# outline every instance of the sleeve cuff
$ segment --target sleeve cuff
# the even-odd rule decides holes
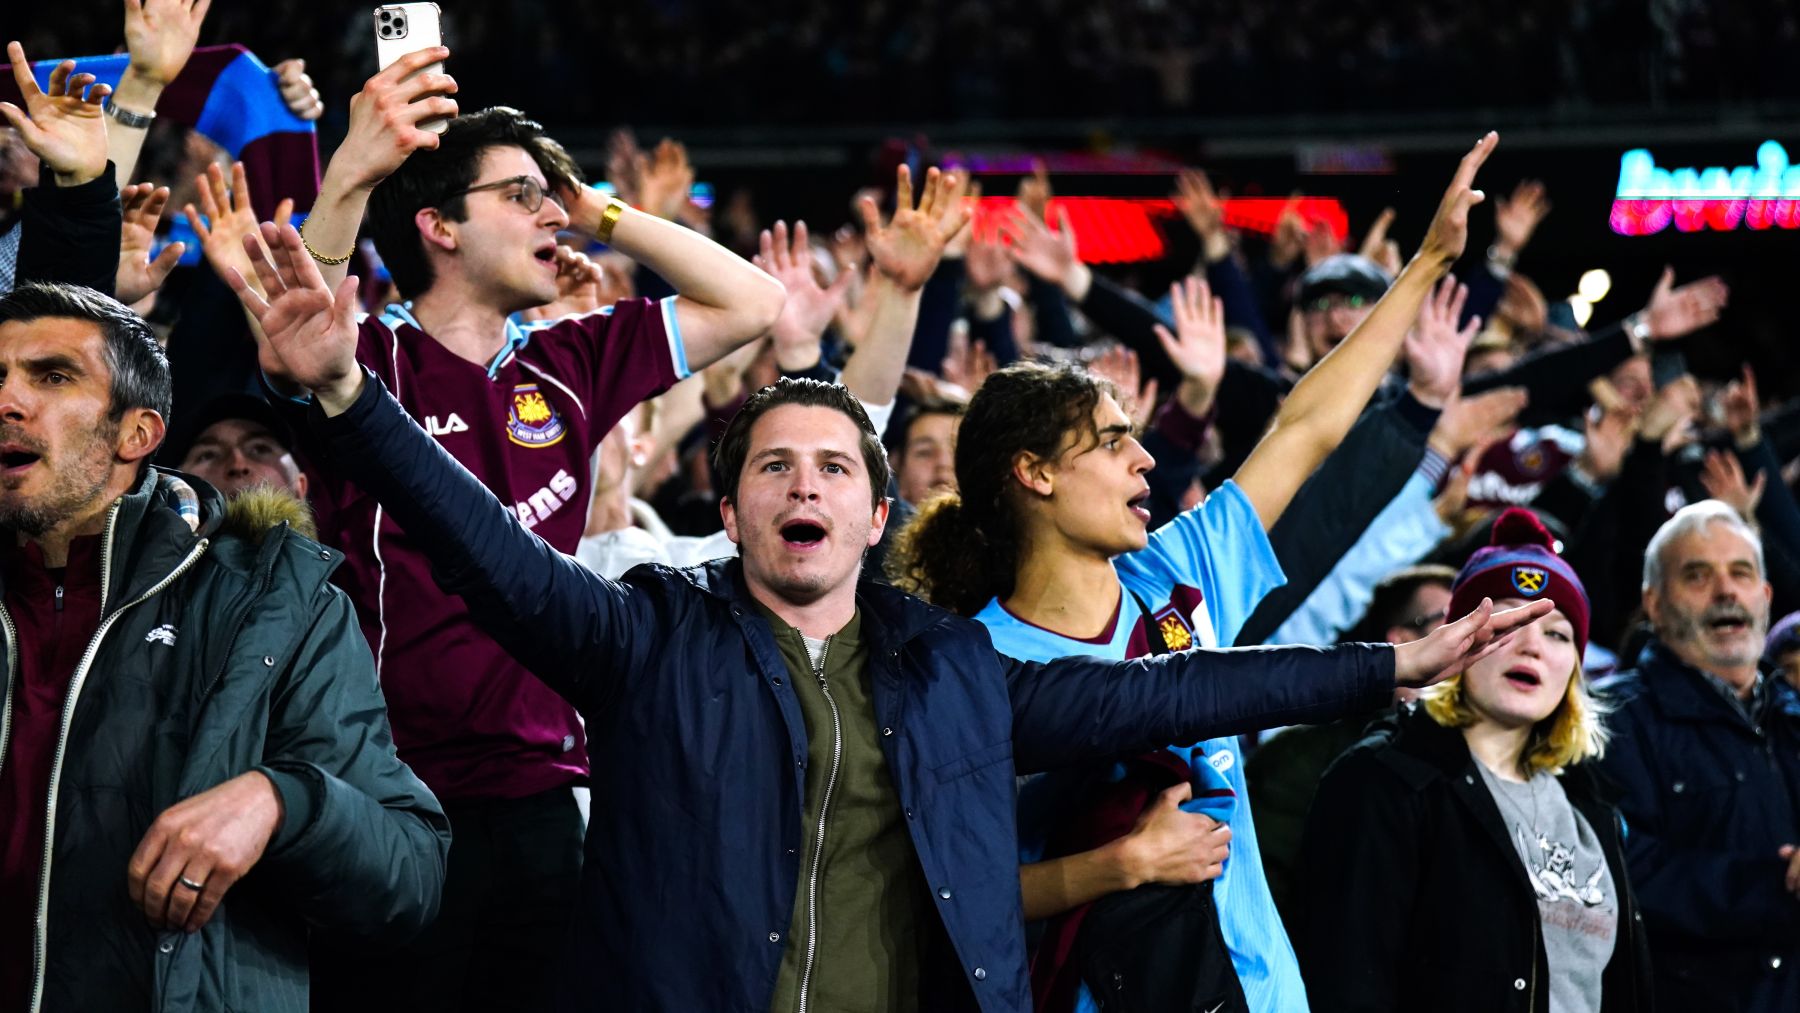
[[[1419,474],[1428,480],[1434,490],[1442,487],[1450,466],[1449,460],[1435,449],[1427,447],[1423,458],[1417,470]]]
[[[285,764],[279,769],[261,764],[253,768],[269,779],[281,800],[283,808],[282,821],[271,838],[269,848],[270,853],[279,852],[298,839],[315,820],[324,791],[324,785],[316,770],[303,763]]]
[[[1429,436],[1441,413],[1440,409],[1431,408],[1420,401],[1408,390],[1403,391],[1397,403],[1397,410],[1401,418],[1423,438]]]
[[[50,196],[68,206],[99,206],[118,199],[119,188],[116,181],[116,169],[114,163],[108,161],[101,174],[91,181],[70,187],[57,186],[55,174],[47,164],[41,164],[38,189],[41,195]]]

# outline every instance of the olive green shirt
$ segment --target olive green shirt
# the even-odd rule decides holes
[[[802,813],[802,846],[794,910],[771,1008],[772,1013],[797,1013],[804,980],[807,1011],[918,1011],[921,924],[931,916],[927,886],[917,861],[880,740],[869,687],[868,652],[860,636],[860,611],[837,634],[823,642],[825,691],[821,686],[802,635],[759,604],[785,662],[803,714],[809,742]]]

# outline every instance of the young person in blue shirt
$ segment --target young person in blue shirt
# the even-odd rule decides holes
[[[1418,252],[1363,323],[1296,385],[1257,448],[1234,475],[1201,504],[1150,534],[1145,475],[1156,463],[1137,441],[1116,390],[1080,369],[1019,365],[991,375],[969,404],[959,435],[955,466],[960,490],[927,503],[900,541],[892,568],[902,587],[986,624],[997,650],[1039,662],[1082,653],[1120,659],[1230,643],[1263,596],[1286,581],[1266,535],[1305,481],[1348,431],[1393,364],[1424,301],[1465,248],[1468,210],[1484,198],[1472,181],[1498,140],[1490,132],[1464,157]],[[1095,998],[1069,965],[1079,962],[1076,936],[1092,902],[1145,883],[1196,883],[1214,877],[1219,930],[1243,993],[1223,995],[1233,1008],[1286,1013],[1307,1009],[1305,986],[1264,877],[1236,743],[1223,737],[1170,750],[1188,774],[1172,786],[1142,783],[1124,763],[1101,775],[1139,797],[1159,796],[1134,825],[1120,822],[1118,797],[1097,803],[1092,781],[1059,777],[1026,783],[1020,798],[1021,883],[1028,920],[1075,913],[1048,928],[1034,967],[1034,990],[1041,1009],[1096,1009]],[[1186,377],[1180,397],[1219,381],[1224,359],[1223,309],[1197,281],[1176,291],[1177,334],[1161,333],[1164,348]],[[1210,862],[1220,835],[1202,820],[1186,846],[1171,847],[1167,809],[1177,802],[1231,828],[1231,855],[1221,867]],[[1108,839],[1099,829],[1109,817],[1121,834]]]

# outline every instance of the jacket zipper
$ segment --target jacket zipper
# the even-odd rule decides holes
[[[1538,965],[1536,959],[1536,954],[1543,951],[1541,916],[1533,919],[1534,941],[1534,950],[1530,986],[1528,993],[1528,1010],[1535,1011],[1535,995]]]
[[[813,659],[808,646],[808,658],[825,699],[831,709],[833,724],[832,759],[825,788],[821,799],[807,894],[808,922],[808,936],[798,995],[798,1013],[806,1013],[811,975],[815,964],[818,933],[817,907],[819,878],[829,808],[841,760],[841,717],[825,677],[825,665],[832,639],[828,637],[824,642],[817,660]]]
[[[7,671],[4,685],[5,697],[0,703],[0,768],[3,768],[8,749],[10,734],[10,722],[12,714],[12,697],[11,693],[14,674],[18,669],[16,647],[16,628],[9,612],[0,603],[0,629],[4,630],[7,664]]]
[[[89,669],[106,634],[119,617],[132,608],[164,590],[190,568],[207,549],[209,541],[203,537],[176,568],[141,595],[107,616],[105,602],[110,581],[112,549],[119,506],[115,504],[110,512],[102,546],[101,597],[102,620],[72,676],[65,702],[50,774],[43,856],[34,930],[34,958],[30,1013],[40,1013],[44,989],[47,942],[48,903],[60,776],[75,707]],[[9,659],[13,651],[9,641]]]

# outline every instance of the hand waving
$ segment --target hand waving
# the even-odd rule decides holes
[[[1446,272],[1465,250],[1468,236],[1468,217],[1470,209],[1485,200],[1485,193],[1474,188],[1476,174],[1498,144],[1498,135],[1491,131],[1480,139],[1462,159],[1450,185],[1445,192],[1416,257],[1435,272]]]
[[[75,61],[65,60],[50,73],[48,91],[40,89],[21,45],[13,41],[6,47],[15,81],[25,104],[24,110],[8,102],[0,102],[0,115],[19,133],[27,147],[51,168],[59,187],[77,186],[96,179],[105,171],[108,156],[103,99],[112,92],[110,86],[96,83],[93,73],[74,73]]]
[[[184,243],[169,243],[153,261],[148,256],[154,242],[156,227],[170,194],[169,188],[143,183],[126,186],[119,192],[123,211],[120,260],[115,282],[115,296],[120,302],[130,305],[155,292],[178,263],[185,249]]]
[[[874,198],[865,195],[859,203],[869,252],[878,270],[906,291],[920,289],[933,273],[949,239],[967,223],[970,213],[962,199],[968,178],[962,173],[942,173],[935,167],[928,170],[917,207],[913,207],[913,189],[910,171],[904,164],[897,170],[895,215],[883,226]]]
[[[819,341],[844,303],[846,293],[855,276],[851,270],[841,269],[829,286],[820,286],[815,273],[809,233],[805,222],[796,222],[791,235],[785,221],[777,221],[772,229],[761,232],[759,252],[752,262],[775,277],[787,290],[787,300],[772,330],[778,362],[784,370],[804,370],[817,363],[820,355]]]
[[[1197,275],[1172,283],[1170,293],[1176,325],[1173,333],[1159,323],[1154,328],[1161,345],[1184,378],[1200,384],[1209,392],[1216,391],[1226,368],[1226,331],[1222,299],[1213,296],[1206,282]]]
[[[291,225],[262,224],[259,237],[244,237],[244,247],[264,290],[257,292],[235,268],[227,267],[225,279],[266,335],[268,348],[280,359],[280,370],[270,371],[314,392],[328,412],[335,413],[347,407],[361,390],[362,375],[356,359],[357,333],[357,277],[350,274],[334,291],[328,287],[311,257],[305,252],[300,235]]]

